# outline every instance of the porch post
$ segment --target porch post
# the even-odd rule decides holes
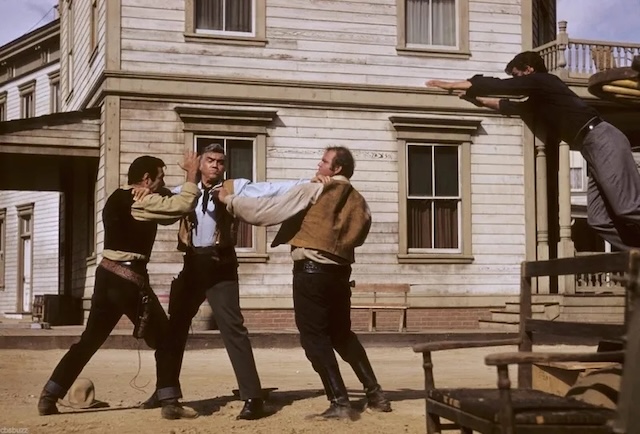
[[[535,139],[536,163],[536,191],[537,211],[536,215],[537,225],[537,238],[536,242],[537,248],[537,260],[545,260],[549,259],[549,240],[548,217],[548,201],[547,178],[547,165],[545,144],[536,134]],[[541,277],[537,279],[537,293],[541,294],[545,294],[549,293],[549,277]]]
[[[568,79],[570,66],[567,61],[565,54],[566,49],[569,43],[569,37],[567,31],[567,21],[559,21],[558,24],[559,31],[556,39],[557,41],[557,72],[558,76],[564,80]]]
[[[559,230],[558,257],[571,257],[575,256],[573,242],[571,238],[571,209],[570,164],[570,152],[569,145],[562,140],[559,145],[559,170],[558,174],[559,206]],[[559,277],[558,286],[558,292],[561,294],[571,294],[575,293],[575,279],[573,275]]]

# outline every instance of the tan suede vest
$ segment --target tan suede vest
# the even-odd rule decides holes
[[[363,244],[368,234],[371,224],[371,218],[368,206],[361,194],[348,183],[344,182],[334,182],[326,185],[317,202],[305,211],[291,218],[283,223],[272,244],[273,247],[282,244],[288,244],[294,247],[303,247],[329,253],[352,263],[354,262],[354,248]]]
[[[228,213],[223,203],[217,203],[215,207],[214,216],[216,223],[216,230],[214,234],[214,245],[218,247],[232,247],[236,244],[238,225],[238,221]],[[192,232],[197,223],[195,211],[184,216],[180,221],[178,236],[178,251],[186,251],[193,246],[192,241]],[[234,191],[234,183],[232,179],[223,181],[223,187],[232,195]]]

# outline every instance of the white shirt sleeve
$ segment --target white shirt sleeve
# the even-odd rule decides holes
[[[229,195],[224,198],[224,202],[227,206],[227,210],[236,217],[250,224],[258,226],[269,226],[281,223],[311,205],[315,203],[322,192],[324,187],[323,183],[306,183],[291,189],[287,193],[278,196],[253,198],[234,195]]]
[[[303,179],[292,181],[268,182],[257,182],[255,183],[247,179],[238,178],[240,179],[234,179],[234,194],[239,197],[270,197],[279,196],[286,193],[294,187],[311,182],[307,179]]]

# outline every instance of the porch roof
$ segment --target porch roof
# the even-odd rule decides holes
[[[100,141],[100,108],[93,108],[88,110],[56,113],[37,117],[0,122],[0,154],[30,154],[89,157],[99,157]]]

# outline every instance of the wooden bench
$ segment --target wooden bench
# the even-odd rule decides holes
[[[398,332],[405,332],[407,328],[407,311],[409,307],[408,300],[408,294],[410,290],[410,284],[356,284],[355,281],[351,281],[352,293],[368,294],[372,294],[372,300],[353,300],[352,309],[367,309],[369,312],[369,318],[368,331],[376,331],[376,315],[378,311],[400,311]],[[400,296],[403,302],[388,302],[387,299],[392,298],[397,298]]]

